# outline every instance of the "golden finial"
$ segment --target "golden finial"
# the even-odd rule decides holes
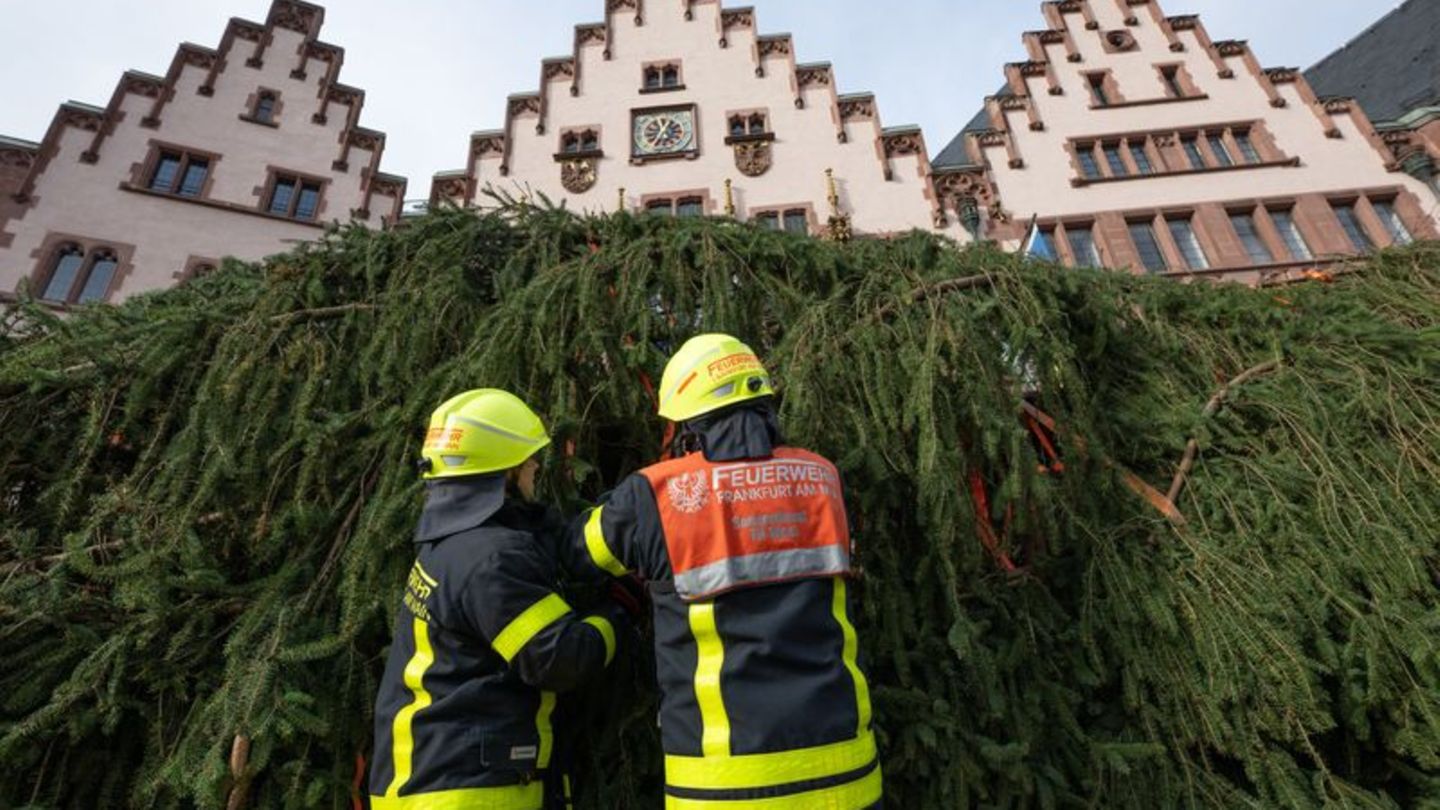
[[[833,168],[828,168],[825,170],[828,193],[828,200],[831,210],[831,216],[836,217],[840,216],[839,201],[839,197]]]
[[[622,187],[618,189],[617,212],[624,212],[626,209],[626,189]]]
[[[727,178],[724,182],[725,202],[725,213],[727,217],[734,218],[736,213],[733,191],[733,184],[731,179]]]

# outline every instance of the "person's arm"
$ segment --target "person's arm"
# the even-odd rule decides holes
[[[461,601],[467,618],[527,684],[546,691],[567,692],[600,673],[615,656],[618,634],[628,621],[622,610],[608,605],[598,614],[581,618],[553,587],[549,567],[541,550],[527,537],[499,548],[472,571]]]
[[[626,479],[596,507],[583,513],[571,522],[565,541],[561,543],[561,562],[570,576],[578,581],[591,584],[602,584],[609,579],[625,577],[633,574],[650,581],[668,579],[671,575],[655,496],[647,479],[640,475],[632,475]]]

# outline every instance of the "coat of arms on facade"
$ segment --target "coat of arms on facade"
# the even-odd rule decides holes
[[[666,487],[668,497],[675,509],[682,513],[693,514],[702,510],[708,502],[709,492],[706,472],[697,472],[679,475],[669,480]]]
[[[740,172],[749,177],[757,177],[766,173],[772,167],[772,153],[770,141],[744,141],[734,145],[736,164]]]
[[[595,159],[591,158],[575,158],[561,161],[562,186],[568,191],[577,194],[589,191],[596,183],[598,178]]]

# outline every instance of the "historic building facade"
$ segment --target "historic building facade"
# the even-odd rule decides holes
[[[988,238],[1014,249],[1035,229],[1059,261],[1183,277],[1260,281],[1296,277],[1338,258],[1437,234],[1440,95],[1435,84],[1437,0],[1410,0],[1307,75],[1294,68],[1264,68],[1243,40],[1215,40],[1194,15],[1167,16],[1158,0],[1050,0],[1039,4],[1045,27],[1022,34],[1027,59],[1003,67],[1003,87],[933,161],[918,127],[883,127],[874,95],[842,92],[830,63],[797,63],[792,37],[762,33],[754,8],[725,8],[719,0],[595,0],[604,19],[575,27],[572,53],[540,62],[538,89],[511,96],[497,115],[501,128],[472,134],[460,168],[435,175],[428,202],[488,206],[500,195],[548,199],[582,211],[727,216],[775,228],[841,239],[924,229],[964,242]],[[343,50],[318,39],[324,10],[297,0],[275,0],[265,25],[232,19],[217,50],[182,44],[166,76],[127,72],[106,108],[66,103],[40,144],[0,137],[0,296],[25,286],[55,305],[110,300],[171,285],[230,256],[255,259],[320,235],[327,224],[350,220],[381,228],[400,219],[406,181],[379,171],[385,136],[358,124],[364,93],[338,82]]]
[[[464,168],[435,176],[431,201],[484,205],[487,186],[517,196],[536,194],[587,212],[622,210],[732,216],[794,231],[846,235],[851,231],[878,235],[925,227],[962,234],[944,215],[934,190],[924,136],[917,127],[883,128],[876,98],[868,93],[842,94],[830,63],[798,64],[791,36],[762,34],[754,8],[723,8],[719,0],[604,0],[605,20],[575,27],[573,54],[541,62],[539,90],[510,96],[501,128],[472,134]]]
[[[41,143],[0,138],[0,295],[12,295],[23,283],[38,298],[58,306],[121,299],[140,292],[166,287],[215,267],[224,256],[257,259],[319,236],[328,222],[353,221],[376,226],[399,219],[406,181],[379,171],[386,136],[359,125],[365,93],[338,81],[344,50],[319,39],[324,9],[298,0],[275,0],[265,24],[232,18],[217,48],[181,44],[165,76],[127,71],[104,108],[72,102],[61,105]]]
[[[1406,172],[1352,98],[1318,96],[1297,68],[1264,68],[1243,40],[1214,41],[1196,16],[1166,16],[1157,0],[1056,0],[1042,5],[1046,28],[1023,34],[1029,60],[1006,66],[1003,90],[986,100],[985,109],[936,159],[933,174],[940,199],[957,200],[943,190],[951,172],[976,176],[988,235],[1006,242],[1022,238],[1035,219],[1051,251],[1067,264],[1097,265],[1178,276],[1218,276],[1250,282],[1298,275],[1329,259],[1436,235],[1434,190]]]
[[[1408,0],[1343,47],[1305,73],[1312,86],[1322,95],[1355,98],[1393,153],[1395,162],[1410,174],[1440,190],[1440,4],[1432,0]]]

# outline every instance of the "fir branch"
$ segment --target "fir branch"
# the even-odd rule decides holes
[[[1280,369],[1284,360],[1275,359],[1248,369],[1225,384],[1211,397],[1202,411],[1202,419],[1208,420],[1217,414],[1231,392],[1256,378]],[[1199,440],[1193,436],[1187,443],[1184,453],[1166,497],[1169,502],[1173,504],[1179,496],[1198,456],[1199,450]]]

